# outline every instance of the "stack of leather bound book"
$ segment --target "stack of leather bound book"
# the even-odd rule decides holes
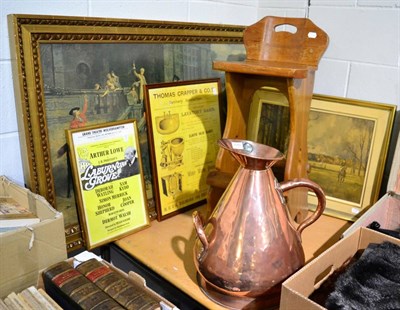
[[[103,262],[93,258],[77,265],[75,268],[67,261],[63,261],[49,267],[42,272],[43,281],[46,292],[64,309],[90,309],[94,310],[105,309],[137,309],[146,310],[161,309],[159,300],[149,293],[147,289],[130,280],[127,276],[114,269],[109,265]]]

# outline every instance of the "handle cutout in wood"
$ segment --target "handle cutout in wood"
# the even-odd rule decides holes
[[[292,34],[295,34],[297,31],[297,27],[294,26],[290,24],[281,24],[274,27],[275,32],[288,32]]]

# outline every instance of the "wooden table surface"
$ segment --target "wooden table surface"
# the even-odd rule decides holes
[[[194,230],[192,222],[192,212],[195,210],[191,210],[167,219],[161,222],[153,221],[150,227],[138,232],[125,237],[114,243],[135,259],[142,263],[197,301],[209,309],[226,309],[213,302],[201,291],[196,279],[196,271],[193,259],[193,247],[196,236]],[[315,223],[305,229],[302,234],[303,246],[305,253],[306,261],[310,261],[336,242],[337,242],[342,234],[352,223],[339,219],[323,215]]]

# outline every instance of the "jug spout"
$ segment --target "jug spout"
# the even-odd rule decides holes
[[[219,146],[229,151],[232,156],[239,162],[241,166],[248,169],[259,170],[263,170],[272,166],[276,162],[284,158],[284,154],[278,150],[269,146],[253,142],[248,140],[230,139],[220,139],[218,142]]]

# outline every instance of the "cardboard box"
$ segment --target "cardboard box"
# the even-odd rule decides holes
[[[160,310],[180,310],[176,306],[160,295],[151,289],[147,287],[146,283],[144,278],[132,271],[127,274],[123,271],[111,264],[104,260],[103,260],[94,254],[90,252],[85,251],[79,254],[75,257],[67,259],[67,261],[70,265],[74,267],[80,263],[88,259],[93,258],[99,259],[113,270],[124,276],[127,280],[137,285],[144,287],[147,292],[153,297],[160,302]],[[44,285],[42,275],[42,270],[39,273],[38,281],[36,285],[39,289],[40,288],[44,289]]]
[[[343,233],[343,237],[350,234],[360,227],[366,227],[375,221],[379,223],[381,229],[385,229],[399,231],[400,229],[400,135],[399,135],[396,146],[388,182],[387,193],[353,224]]]
[[[301,269],[285,281],[282,286],[280,305],[280,310],[298,310],[305,309],[303,310],[325,309],[325,308],[312,301],[308,298],[314,290],[318,288],[333,272],[339,268],[360,249],[365,249],[371,243],[381,243],[384,241],[389,241],[400,245],[400,240],[378,232],[376,232],[367,228],[361,227],[346,237],[342,239],[315,259]]]
[[[36,285],[38,278],[38,271],[59,261],[67,258],[64,222],[62,213],[57,211],[41,196],[35,194],[27,189],[12,182],[4,176],[0,176],[0,196],[4,196],[11,197],[23,206],[29,207],[30,211],[37,215],[41,220],[39,223],[35,224],[28,228],[24,227],[13,231],[5,232],[0,234],[0,298],[4,298],[11,292],[19,292],[31,285]]]

